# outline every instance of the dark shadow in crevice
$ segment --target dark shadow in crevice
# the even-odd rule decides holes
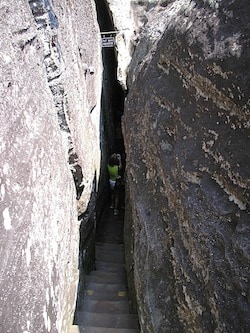
[[[79,217],[81,222],[80,231],[79,262],[79,271],[80,273],[76,311],[80,311],[84,295],[84,291],[85,275],[89,273],[91,269],[94,269],[95,255],[95,242],[123,244],[124,214],[124,203],[125,189],[121,188],[120,199],[119,212],[118,216],[114,216],[113,211],[109,208],[110,200],[110,191],[108,179],[107,166],[109,157],[113,152],[120,153],[122,157],[123,171],[124,172],[126,160],[123,137],[121,127],[121,119],[123,114],[125,93],[117,80],[117,60],[114,47],[102,48],[103,74],[100,125],[100,138],[101,160],[100,175],[98,184],[93,184],[92,196],[86,212]],[[100,1],[96,0],[97,15],[100,28],[102,32],[114,30],[113,21],[105,1]],[[77,178],[75,182],[79,182]]]
[[[109,157],[113,152],[121,153],[124,169],[126,160],[123,138],[121,127],[121,118],[123,114],[125,93],[122,88],[117,79],[117,59],[115,49],[114,47],[106,47],[102,49],[103,73],[101,108],[100,130],[101,142],[101,168],[99,184],[98,185],[99,191],[97,199],[97,232],[99,227],[102,214],[109,203],[110,192],[108,182],[107,165]],[[105,1],[96,1],[97,17],[101,32],[110,32],[114,31],[114,24],[108,7]]]

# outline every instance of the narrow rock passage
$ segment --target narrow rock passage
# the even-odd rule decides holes
[[[133,333],[139,332],[138,318],[136,314],[131,314],[129,310],[129,302],[124,259],[123,230],[124,213],[122,209],[117,217],[113,215],[113,210],[106,208],[101,218],[99,230],[97,236],[96,248],[95,269],[86,277],[85,284],[85,290],[84,297],[81,301],[75,314],[74,324],[70,333],[82,332],[89,333]]]

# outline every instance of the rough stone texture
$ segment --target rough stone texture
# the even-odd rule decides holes
[[[113,22],[113,30],[118,32],[114,35],[115,37],[115,48],[117,59],[118,64],[117,69],[117,79],[125,91],[127,88],[126,82],[127,76],[127,69],[131,59],[131,51],[130,53],[131,40],[134,33],[134,26],[133,21],[131,15],[130,0],[104,0],[107,5],[106,7],[109,12]],[[106,29],[103,31],[107,31]]]
[[[127,214],[128,233],[134,237],[129,250],[134,252],[134,263],[129,261],[130,271],[134,269],[139,314],[143,332],[248,332],[250,328],[250,308],[249,281],[250,277],[249,218],[249,57],[249,2],[245,0],[239,1],[193,1],[177,0],[163,6],[155,8],[136,48],[130,70],[129,87],[123,123],[123,128],[127,157],[127,197],[132,209]]]
[[[78,273],[79,223],[86,220],[84,214],[88,206],[90,216],[94,216],[93,205],[88,205],[99,176],[100,145],[99,140],[99,123],[101,80],[100,41],[93,1],[56,1],[42,0],[10,2],[3,0],[0,5],[0,74],[1,78],[0,89],[1,98],[0,115],[0,179],[1,199],[0,203],[1,261],[0,286],[0,332],[42,332],[66,332],[72,321],[75,302]],[[94,65],[95,73],[91,76],[88,67]],[[92,220],[92,230],[96,222]]]
[[[110,155],[114,152],[121,152],[125,150],[119,137],[119,133],[121,133],[121,114],[124,109],[124,93],[117,79],[117,66],[116,51],[112,46],[108,48],[102,48],[103,72],[102,90],[100,130],[101,142],[101,171],[99,181],[99,187],[103,190],[98,192],[97,201],[96,219],[100,224],[101,228],[101,214],[103,213],[103,209],[106,205],[110,205],[110,189],[108,185],[108,180],[107,165]],[[110,11],[105,1],[96,1],[97,14],[99,26],[101,31],[114,31],[114,26],[112,17],[110,15]]]
[[[104,0],[101,4],[97,1],[98,6],[106,7],[113,22],[113,30],[118,32],[115,35],[115,49],[117,61],[117,79],[123,90],[127,90],[127,81],[128,67],[131,61],[135,46],[138,42],[140,35],[144,28],[145,24],[148,20],[148,16],[151,10],[155,13],[154,9],[159,8],[166,7],[167,4],[173,0],[164,1],[164,0],[114,0]],[[102,31],[110,31],[109,29],[105,29]],[[157,22],[155,28],[157,31]]]

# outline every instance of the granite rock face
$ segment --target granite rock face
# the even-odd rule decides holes
[[[164,6],[154,8],[134,53],[130,69],[128,83],[129,93],[127,97],[123,123],[123,129],[127,158],[127,197],[128,205],[126,225],[128,234],[134,238],[127,241],[135,260],[127,260],[129,273],[134,270],[135,287],[142,332],[248,332],[250,328],[250,299],[249,290],[250,268],[249,181],[249,55],[248,47],[250,38],[248,13],[250,9],[249,1],[193,1],[178,0],[165,2]]]
[[[128,67],[131,61],[133,61],[133,56],[134,49],[140,38],[141,33],[144,29],[147,22],[152,15],[150,14],[152,11],[155,18],[157,11],[167,6],[172,0],[165,1],[161,0],[104,0],[101,4],[97,2],[98,6],[102,6],[107,11],[112,20],[115,40],[115,51],[117,63],[117,79],[123,90],[127,91],[127,83]],[[156,22],[155,28],[156,32],[158,24]],[[105,28],[104,31],[108,31]]]
[[[115,42],[115,50],[117,61],[117,79],[123,89],[126,90],[127,88],[126,79],[127,81],[127,69],[131,59],[131,54],[130,50],[131,40],[134,33],[134,25],[133,20],[131,16],[131,5],[130,1],[126,0],[104,0],[104,3],[106,3],[106,9],[112,19],[113,28],[112,30],[117,32],[114,34]]]
[[[78,277],[79,225],[78,216],[85,213],[93,188],[93,183],[98,181],[100,153],[99,148],[99,123],[101,80],[100,42],[94,4],[91,0],[83,1],[63,1],[38,0],[11,2],[3,0],[0,5],[0,74],[1,78],[0,89],[1,96],[0,117],[0,196],[1,265],[0,284],[0,332],[67,332],[72,322]]]

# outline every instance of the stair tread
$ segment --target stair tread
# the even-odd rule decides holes
[[[122,271],[108,272],[96,270],[94,270],[88,275],[86,275],[86,277],[97,276],[101,276],[109,278],[118,277],[123,277],[125,276],[126,278],[126,274]]]
[[[114,292],[116,293],[120,291],[127,291],[127,287],[126,285],[121,283],[115,284],[109,284],[97,283],[87,282],[85,288],[86,290],[103,291],[105,290],[109,292]]]
[[[107,257],[109,256],[112,257],[124,258],[125,254],[125,252],[123,251],[111,250],[107,250],[103,249],[105,250],[99,249],[98,251],[96,248],[95,255],[96,253],[96,258]]]
[[[84,299],[83,303],[80,310],[78,311],[84,312],[105,313],[112,313],[119,314],[117,313],[124,314],[129,314],[129,304],[127,300],[118,300],[112,301],[114,300],[92,300]]]
[[[98,243],[96,246],[96,270],[85,276],[85,290],[80,307],[75,313],[74,323],[69,333],[139,333],[138,315],[129,313],[129,306],[127,288],[127,279],[125,267],[124,248],[124,244]]]
[[[95,326],[89,327],[85,327],[76,325],[72,325],[70,332],[71,333],[139,333],[139,330],[137,329],[115,328],[111,328],[93,327]]]
[[[96,251],[97,255],[104,254],[114,254],[122,256],[124,256],[124,249],[119,248],[115,249],[111,248],[104,248],[96,247]]]
[[[99,274],[93,274],[86,276],[86,284],[92,282],[92,283],[107,284],[126,284],[126,275],[124,274],[116,274],[116,272],[100,272],[104,274],[102,274],[101,275],[99,271]],[[106,273],[113,273],[108,275]]]
[[[121,277],[115,277],[111,278],[98,276],[91,276],[86,279],[87,283],[90,282],[100,284],[125,284],[125,278],[122,279]]]
[[[124,246],[123,244],[107,243],[96,243],[96,246],[95,247],[99,249],[108,249],[121,250],[119,249],[124,250]]]
[[[113,255],[107,255],[103,254],[102,256],[98,257],[98,254],[96,257],[96,261],[97,263],[101,261],[106,261],[104,262],[113,263],[124,264],[125,262],[124,256],[122,257],[117,256]]]
[[[97,246],[99,245],[95,246],[95,248],[97,252],[100,251],[110,251],[108,252],[113,251],[119,253],[124,253],[124,246],[118,246],[120,245],[116,246],[110,245],[99,246],[101,245]]]
[[[75,314],[74,324],[85,326],[107,327],[108,328],[139,328],[138,320],[138,316],[134,314],[123,314],[101,313],[83,312],[77,311]]]
[[[92,300],[118,300],[127,299],[128,297],[128,293],[125,291],[116,291],[112,292],[108,290],[98,290],[88,289],[86,290],[85,291],[85,299]]]
[[[118,270],[124,271],[125,269],[125,262],[114,262],[102,260],[96,260],[95,264],[96,268],[96,270],[104,270],[108,268],[112,268],[117,271]]]
[[[101,263],[97,263],[96,266],[97,271],[104,272],[121,272],[125,274],[126,274],[126,270],[125,269],[124,264],[118,264],[118,266],[115,266],[114,263],[104,263],[106,264]]]

